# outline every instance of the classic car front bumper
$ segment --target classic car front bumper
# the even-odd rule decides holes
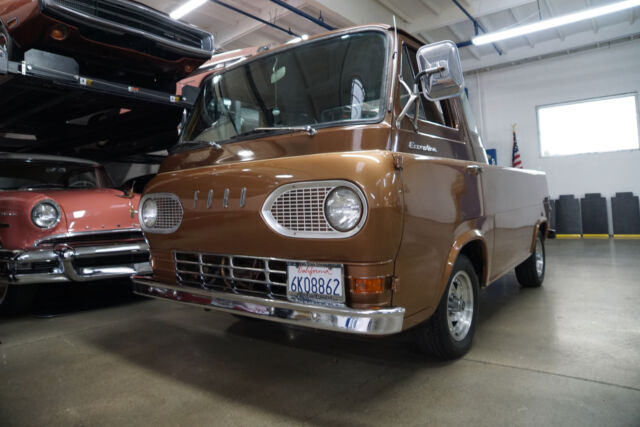
[[[298,303],[273,299],[187,287],[163,283],[156,281],[150,276],[137,275],[132,278],[134,283],[133,288],[134,293],[145,296],[160,299],[169,300],[211,309],[257,318],[314,328],[349,333],[371,335],[386,335],[400,332],[402,328],[405,309],[400,307],[364,310],[354,309],[342,306],[327,306]]]
[[[73,247],[67,244],[59,245],[52,249],[16,250],[0,249],[0,284],[21,284],[63,282],[80,282],[114,278],[120,278],[129,277],[134,274],[146,274],[152,271],[149,262],[141,259],[148,258],[149,248],[145,242],[132,242],[132,243],[97,246],[83,246]]]

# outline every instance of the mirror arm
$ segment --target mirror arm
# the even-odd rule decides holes
[[[407,116],[408,111],[411,107],[411,105],[415,103],[419,100],[419,96],[418,91],[412,91],[404,80],[399,76],[398,80],[404,89],[410,94],[410,98],[403,108],[401,112],[398,116],[396,120],[396,127],[399,128],[404,117]],[[412,121],[412,124],[414,128],[414,132],[418,130],[417,125],[418,110],[416,110],[416,113]],[[414,88],[415,90],[415,83]]]

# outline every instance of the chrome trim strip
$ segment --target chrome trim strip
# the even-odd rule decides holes
[[[368,335],[387,335],[400,332],[402,328],[405,309],[401,307],[397,307],[369,310],[363,310],[341,307],[297,303],[280,300],[275,300],[238,294],[233,294],[193,288],[188,288],[159,282],[154,280],[149,276],[141,276],[137,275],[132,277],[134,283],[133,292],[139,295],[165,300],[170,300],[186,304],[257,318],[318,329],[348,333]]]
[[[124,229],[104,230],[89,231],[75,232],[70,232],[44,237],[46,238],[39,239],[34,242],[33,247],[40,245],[41,243],[45,243],[52,240],[68,238],[87,236],[94,235],[99,236],[105,234],[125,233],[136,232],[140,232],[142,237],[142,230],[139,228],[122,228]]]
[[[261,210],[261,215],[266,224],[273,230],[279,234],[289,237],[304,238],[327,239],[339,239],[351,237],[359,232],[365,224],[368,214],[368,205],[366,197],[361,188],[352,182],[344,180],[324,180],[320,181],[312,181],[291,183],[283,185],[275,189],[266,199]],[[287,192],[292,190],[318,187],[333,187],[327,193],[323,202],[323,218],[327,225],[332,231],[297,231],[291,230],[279,224],[272,214],[271,209],[278,198]],[[325,216],[324,205],[327,196],[336,188],[342,186],[350,188],[358,194],[363,206],[363,212],[359,222],[352,230],[345,232],[338,231],[333,228]]]
[[[52,0],[41,0],[46,8],[49,8],[60,14],[73,17],[109,28],[135,34],[180,52],[187,52],[205,59],[209,59],[213,54],[215,50],[213,35],[198,28],[171,18],[151,8],[132,2],[127,1],[111,0],[111,3],[118,4],[125,10],[133,7],[138,9],[143,13],[156,16],[156,18],[174,26],[180,27],[197,35],[201,42],[201,47],[197,48],[173,41],[167,38],[163,38],[140,29],[105,20],[59,4]],[[203,46],[208,43],[210,46]]]
[[[164,234],[171,234],[178,230],[184,217],[184,208],[178,196],[173,193],[162,192],[160,193],[148,193],[143,196],[140,201],[138,211],[138,218],[143,232],[147,233]],[[149,198],[154,199],[167,198],[177,202],[179,209],[179,213],[180,219],[174,227],[170,228],[158,228],[154,226],[150,228],[145,226],[142,216],[144,203]],[[196,207],[197,199],[197,194],[200,194],[198,189],[194,194],[194,208]],[[158,214],[160,213],[159,206],[158,208]]]

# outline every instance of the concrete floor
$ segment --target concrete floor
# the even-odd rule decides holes
[[[547,278],[542,289],[520,289],[512,273],[481,293],[481,318],[473,349],[463,359],[446,364],[425,358],[416,352],[407,333],[387,339],[368,339],[292,328],[265,322],[239,320],[229,315],[173,304],[136,298],[121,290],[66,289],[75,296],[69,301],[59,293],[46,292],[32,315],[0,320],[0,425],[236,425],[303,424],[364,426],[369,425],[608,425],[640,425],[640,256],[640,241],[549,241]]]

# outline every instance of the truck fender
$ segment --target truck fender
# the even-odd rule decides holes
[[[543,234],[543,239],[546,239],[546,233],[548,228],[547,225],[547,219],[545,218],[541,218],[534,226],[534,230],[530,249],[530,253],[534,253],[533,252],[535,248],[536,240],[538,233],[541,229],[545,230]]]
[[[474,241],[478,241],[482,249],[482,274],[478,276],[480,287],[484,287],[488,282],[489,269],[487,268],[489,259],[488,255],[487,246],[483,236],[480,231],[476,229],[472,229],[465,232],[457,237],[452,246],[449,252],[441,280],[441,286],[439,294],[441,298],[453,269],[455,263],[462,249],[468,244]]]

